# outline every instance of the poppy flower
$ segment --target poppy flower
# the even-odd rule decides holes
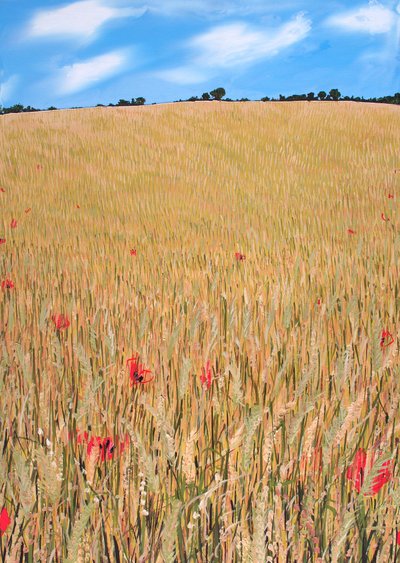
[[[41,164],[37,164],[36,167],[39,172],[42,168],[42,165]]]
[[[317,303],[319,305],[321,305],[321,300],[322,299],[318,298]]]
[[[394,199],[394,194],[390,194],[389,192],[388,197],[390,199]]]
[[[56,330],[60,331],[63,330],[67,329],[70,325],[70,321],[69,321],[68,317],[62,314],[57,314],[59,315],[53,315],[52,318],[53,323],[55,324]]]
[[[112,459],[115,448],[115,445],[111,437],[102,438],[97,436],[98,437],[92,437],[88,443],[87,448],[87,455],[90,456],[93,448],[96,444],[99,448],[100,452],[99,456],[101,461],[105,462],[104,461]]]
[[[5,244],[6,243],[6,239],[4,238],[0,238],[0,244]]]
[[[204,387],[208,390],[211,386],[212,380],[212,373],[210,365],[210,361],[207,361],[207,362],[206,366],[202,368],[202,374],[201,372],[200,380],[203,386]]]
[[[11,228],[15,228],[17,227],[17,223],[16,219],[12,219],[11,224],[10,223]]]
[[[398,531],[396,535],[396,541],[397,545],[400,545],[400,531]]]
[[[380,345],[383,349],[383,347],[387,347],[394,343],[394,339],[392,335],[389,331],[383,330],[381,336]]]
[[[359,494],[362,487],[364,480],[365,469],[366,465],[367,457],[365,450],[359,449],[356,453],[355,457],[351,466],[347,470],[346,475],[347,479],[353,481],[355,489]]]
[[[79,209],[80,209],[80,205],[78,204],[76,204],[76,208]]]
[[[370,461],[368,471],[366,471],[367,467],[367,454],[364,449],[359,449],[356,454],[352,464],[347,470],[346,475],[347,479],[353,481],[356,490],[359,494],[364,482],[364,478],[371,468],[374,460],[372,455]],[[364,493],[367,495],[376,495],[384,485],[392,479],[392,460],[387,460],[381,466],[377,474],[372,481],[370,492]]]
[[[82,433],[78,431],[77,434],[77,443],[79,444],[83,444],[81,443],[87,442],[88,438],[88,433],[89,432],[85,431]]]
[[[0,535],[2,535],[7,529],[11,522],[11,520],[8,513],[6,508],[4,506],[0,514]]]
[[[384,213],[381,213],[381,216],[382,220],[386,222],[389,221],[389,218],[386,218]]]
[[[0,191],[3,193],[5,193],[6,190],[2,187],[0,187]]]
[[[355,231],[353,229],[349,228],[347,232],[348,232],[348,234],[354,235],[355,233]]]
[[[4,290],[9,289],[13,289],[15,286],[12,280],[8,279],[4,279],[1,284],[1,288]]]
[[[137,354],[131,358],[127,360],[127,365],[129,369],[130,379],[130,384],[132,385],[143,384],[151,382],[155,378],[152,374],[151,370],[145,369],[144,365],[139,362],[139,355]]]
[[[136,249],[132,249],[131,248],[130,253],[132,256],[136,256],[137,255],[137,251]]]
[[[28,214],[31,210],[31,208],[27,208],[26,210],[25,208],[25,213]]]
[[[236,260],[239,261],[244,261],[246,258],[247,257],[243,254],[239,252],[236,252],[235,255]]]

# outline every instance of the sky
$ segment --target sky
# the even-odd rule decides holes
[[[400,91],[400,1],[298,0],[78,0],[70,2],[55,0],[0,0],[0,104],[7,107],[16,103],[42,108],[53,106],[61,108],[116,103],[120,99],[145,98],[147,103],[172,101],[202,94],[218,87],[224,87],[228,97],[255,99],[338,88],[343,95],[380,96]]]

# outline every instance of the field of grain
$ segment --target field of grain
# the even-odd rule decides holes
[[[342,103],[225,103],[212,102],[129,108],[105,108],[0,116],[0,431],[0,547],[3,561],[52,562],[250,562],[395,561],[400,553],[399,401],[400,397],[400,236],[398,206],[400,195],[400,110],[394,106]]]

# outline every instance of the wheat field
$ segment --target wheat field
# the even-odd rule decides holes
[[[101,108],[1,116],[0,121],[0,419],[1,433],[0,544],[2,561],[53,562],[251,562],[394,561],[400,556],[399,409],[400,234],[398,212],[400,193],[400,110],[394,106],[345,103],[237,103],[200,102],[130,108]]]

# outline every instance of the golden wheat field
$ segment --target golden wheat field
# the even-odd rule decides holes
[[[102,108],[1,116],[0,121],[0,407],[1,443],[0,474],[0,548],[3,562],[320,562],[324,561],[387,562],[400,558],[400,493],[399,443],[400,231],[398,208],[400,195],[400,110],[394,106],[345,103],[230,103],[205,102],[126,108]]]

